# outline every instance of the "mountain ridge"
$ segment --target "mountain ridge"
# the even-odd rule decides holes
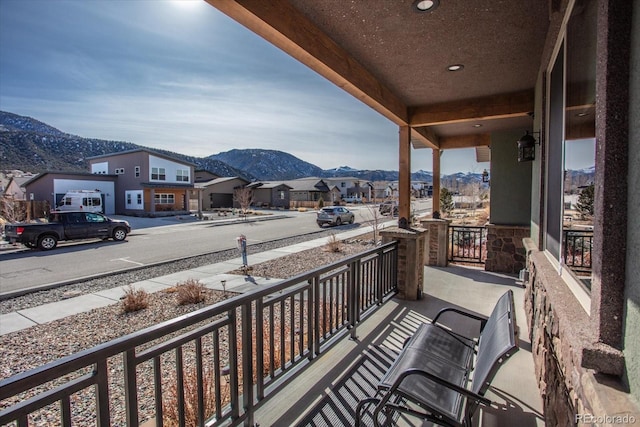
[[[289,180],[314,176],[321,178],[351,177],[369,181],[398,181],[398,171],[388,170],[358,170],[345,165],[325,170],[285,152],[268,149],[234,149],[205,157],[196,157],[161,149],[146,147],[130,142],[86,138],[67,133],[31,117],[0,111],[0,170],[19,170],[36,173],[47,172],[87,172],[89,168],[88,158],[101,155],[137,149],[146,149],[195,164],[197,168],[206,170],[220,176],[237,176],[250,181],[260,180],[267,181]],[[481,182],[481,174],[459,172],[442,177],[444,183],[448,177],[455,176],[462,183]],[[432,172],[421,170],[411,173],[412,181],[433,182]],[[588,179],[580,176],[580,172],[571,173],[575,182],[584,183]]]

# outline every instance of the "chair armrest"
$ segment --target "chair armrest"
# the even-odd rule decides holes
[[[480,330],[483,330],[489,317],[477,315],[464,310],[458,309],[452,307],[448,307],[440,310],[434,318],[431,323],[436,325],[440,316],[448,312],[453,312],[457,314],[477,320],[480,322]]]

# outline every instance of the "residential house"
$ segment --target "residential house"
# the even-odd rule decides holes
[[[147,149],[136,149],[127,151],[88,158],[92,174],[101,174],[116,175],[115,188],[115,209],[117,213],[136,215],[159,215],[189,212],[190,192],[194,192],[194,164]]]
[[[604,417],[614,414],[639,414],[635,402],[640,401],[640,263],[640,193],[635,191],[640,178],[640,54],[640,3],[633,1],[592,0],[516,1],[476,5],[464,0],[388,2],[382,0],[363,2],[304,2],[284,0],[265,2],[214,1],[210,4],[302,62],[398,126],[399,178],[399,228],[409,227],[411,188],[412,150],[432,149],[433,195],[440,192],[440,158],[445,150],[473,147],[486,155],[490,146],[491,196],[487,270],[510,272],[528,270],[526,305],[530,341],[548,425],[575,425],[581,413]],[[595,168],[595,206],[591,287],[587,288],[564,266],[563,215],[563,178],[567,148],[579,145],[593,153]],[[400,297],[416,297],[415,289],[422,289],[421,262],[409,260],[398,269]],[[439,198],[433,197],[433,210],[439,211]]]
[[[200,189],[199,194],[202,201],[201,205],[204,210],[219,208],[227,208],[238,207],[234,199],[234,194],[236,190],[244,187],[250,182],[242,178],[236,177],[218,177],[209,181],[201,182],[197,182],[195,185],[197,189]]]
[[[253,190],[253,205],[257,207],[271,207],[288,209],[290,206],[292,187],[285,183],[276,181],[272,182],[266,181],[261,181],[252,183],[246,186]]]
[[[373,188],[371,183],[361,178],[353,177],[337,177],[333,178],[322,178],[330,187],[334,186],[340,190],[340,199],[350,196],[353,197],[359,197],[363,199],[371,199],[373,196]]]
[[[24,186],[29,200],[42,201],[48,201],[51,208],[57,206],[63,197],[68,191],[79,190],[97,190],[102,193],[104,210],[105,214],[116,214],[116,194],[115,189],[118,176],[109,174],[105,174],[97,175],[86,172],[46,172],[38,175],[25,182]]]
[[[313,177],[303,178],[294,180],[284,181],[284,184],[288,185],[291,188],[290,193],[290,198],[292,202],[300,201],[305,202],[311,201],[316,202],[322,198],[325,202],[331,200],[333,201],[331,195],[331,188],[324,179]]]
[[[11,198],[17,200],[27,200],[27,194],[25,186],[25,183],[32,179],[37,175],[30,174],[26,174],[28,175],[14,176],[9,179],[7,184],[4,190],[4,197]]]
[[[544,408],[542,414],[522,400],[519,392],[488,391],[505,402],[481,408],[490,424],[567,426],[584,425],[632,425],[640,420],[640,248],[640,127],[640,1],[578,0],[475,2],[464,0],[391,2],[384,0],[360,2],[272,0],[260,1],[207,0],[209,4],[273,43],[366,104],[398,127],[399,178],[398,187],[398,225],[381,231],[397,251],[393,291],[397,291],[391,322],[404,329],[429,318],[416,316],[403,323],[396,313],[443,302],[428,293],[435,281],[425,274],[424,264],[439,247],[439,229],[446,229],[446,220],[425,219],[419,227],[410,225],[412,150],[432,150],[433,194],[440,193],[440,157],[444,150],[491,147],[491,222],[487,227],[487,270],[502,274],[491,286],[504,289],[514,285],[514,273],[522,271],[524,297],[516,303],[524,316],[513,319],[521,331],[519,356],[531,358]],[[268,375],[242,375],[244,398],[238,398],[238,383],[231,381],[236,404],[215,423],[289,425],[312,420],[306,416],[333,386],[347,377],[336,378],[332,368],[313,377],[308,384],[287,389],[288,378],[278,377],[273,384],[273,367]],[[567,269],[563,231],[563,179],[567,149],[576,143],[594,155],[595,192],[590,287]],[[354,395],[366,385],[373,394],[376,381],[361,376],[349,392],[328,403],[334,422],[353,426]],[[370,366],[380,364],[372,345],[362,345],[355,324],[350,322],[352,340],[335,354],[348,355],[350,378],[359,356]],[[135,368],[127,385],[129,424],[138,425]],[[319,327],[298,359],[322,362]],[[245,338],[239,364],[251,373],[263,356],[251,357],[252,339]],[[251,334],[254,311],[246,295],[234,311],[245,315],[242,331]],[[319,293],[320,276],[293,287],[310,297]],[[127,364],[146,361],[133,347],[125,353]],[[107,381],[106,359],[96,372],[98,387]],[[335,405],[338,400],[352,400],[350,407],[336,418]],[[105,405],[95,414],[109,424],[109,407]],[[522,418],[496,424],[504,412]],[[262,305],[270,289],[252,293]],[[296,422],[268,423],[273,414]],[[305,389],[305,406],[292,409]],[[278,392],[276,396],[277,410],[264,403]],[[390,325],[382,322],[372,331],[377,335]],[[256,347],[262,351],[262,333],[256,335]],[[358,272],[348,277],[357,290]],[[439,211],[439,198],[433,197],[433,210]],[[329,386],[314,388],[327,377]],[[466,294],[459,305],[472,304]],[[510,381],[521,385],[517,372]],[[292,330],[290,349],[296,348]],[[353,300],[350,310],[362,301]],[[357,322],[358,312],[349,317]],[[473,424],[487,424],[475,418]],[[98,397],[107,395],[103,387]]]

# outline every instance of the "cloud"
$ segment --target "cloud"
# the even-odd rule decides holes
[[[36,118],[69,133],[95,138],[128,141],[145,146],[161,148],[195,156],[206,156],[234,148],[262,148],[283,150],[325,169],[345,165],[366,169],[398,169],[398,128],[379,114],[281,51],[203,2],[189,8],[181,7],[174,1],[144,0],[122,2],[70,0],[1,1],[0,28],[2,39],[11,41],[0,46],[0,63],[3,73],[0,89],[2,109]],[[411,169],[430,169],[431,150],[415,150]]]

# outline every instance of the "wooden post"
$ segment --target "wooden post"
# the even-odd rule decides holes
[[[411,186],[411,160],[410,127],[406,126],[399,126],[399,183],[398,187],[399,193],[398,213],[399,212],[398,226],[401,228],[410,228],[410,208]]]
[[[440,203],[439,199],[440,191],[440,149],[432,149],[433,167],[433,185],[432,208],[432,212],[438,211],[441,215],[440,208]]]

